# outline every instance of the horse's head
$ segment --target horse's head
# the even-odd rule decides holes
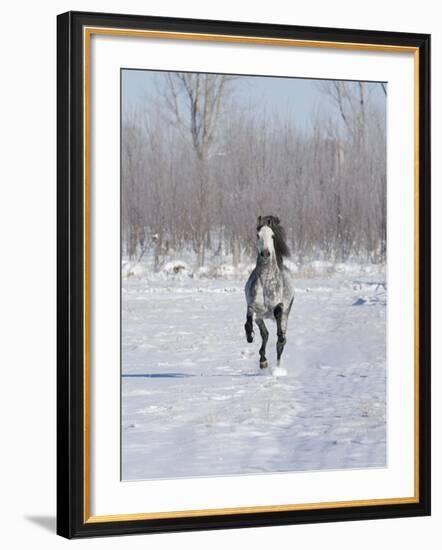
[[[264,224],[257,232],[258,251],[261,257],[266,258],[270,258],[275,253],[274,244],[274,234],[272,229],[268,226]]]
[[[257,231],[258,251],[261,257],[265,259],[268,259],[275,255],[280,266],[282,265],[282,257],[290,255],[290,251],[285,241],[285,233],[283,228],[280,224],[279,218],[275,216],[270,215],[268,216],[259,216],[257,222]]]
[[[266,259],[270,257],[275,254],[275,250],[274,239],[275,238],[274,227],[279,224],[279,218],[272,216],[259,216],[257,222],[257,239],[258,251],[261,257]]]

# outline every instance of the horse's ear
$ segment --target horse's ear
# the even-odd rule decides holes
[[[280,223],[280,219],[276,216],[272,217],[274,218],[273,220],[275,225],[279,225]]]
[[[262,215],[258,216],[257,220],[257,224],[259,225],[261,224],[262,216],[260,216]]]

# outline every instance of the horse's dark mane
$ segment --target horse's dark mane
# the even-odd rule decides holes
[[[272,230],[274,234],[274,245],[276,256],[277,261],[279,268],[283,268],[283,257],[290,257],[291,253],[289,248],[286,242],[286,235],[285,230],[281,224],[280,226],[280,221],[278,217],[270,215],[268,216],[259,216],[258,219],[257,229],[258,231],[265,225],[269,226]]]

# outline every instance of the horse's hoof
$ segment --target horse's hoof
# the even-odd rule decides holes
[[[253,332],[248,333],[250,332],[246,333],[247,342],[249,343],[252,343],[254,338],[254,332],[252,331]]]
[[[268,363],[267,361],[263,361],[261,362],[260,363],[260,369],[264,369],[268,367]]]

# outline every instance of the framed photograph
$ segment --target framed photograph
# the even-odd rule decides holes
[[[71,12],[58,16],[58,473],[58,533],[66,538],[429,515],[430,502],[430,36],[418,34]]]

